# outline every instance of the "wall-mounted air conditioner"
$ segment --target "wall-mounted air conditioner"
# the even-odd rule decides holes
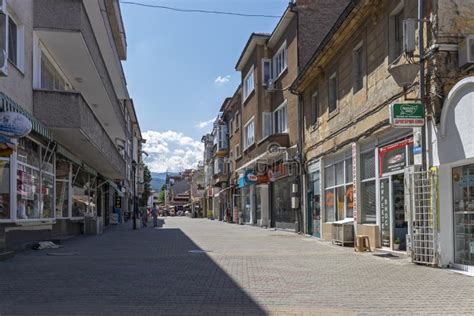
[[[458,45],[458,53],[459,67],[464,67],[465,65],[472,64],[474,63],[474,37],[473,35],[469,35],[464,38]]]
[[[275,87],[274,82],[272,79],[269,79],[266,85],[266,91],[271,92],[275,91]]]

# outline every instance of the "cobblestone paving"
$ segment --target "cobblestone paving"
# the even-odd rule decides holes
[[[78,237],[64,243],[62,249],[25,252],[8,261],[0,262],[0,315],[20,314],[133,315],[137,314],[154,315],[158,314],[243,315],[277,314],[288,315],[328,315],[433,314],[474,315],[474,278],[445,270],[413,265],[406,259],[384,259],[368,254],[357,254],[348,248],[343,248],[291,233],[234,225],[202,219],[176,218],[165,218],[163,227],[156,229],[150,228],[134,231],[127,224],[109,229],[102,236]],[[74,254],[71,256],[50,256],[49,253]],[[208,252],[188,252],[191,250],[204,250]]]

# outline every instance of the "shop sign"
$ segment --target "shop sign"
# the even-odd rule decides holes
[[[320,162],[318,159],[318,161],[308,164],[308,173],[314,173],[320,170]]]
[[[20,113],[16,112],[0,112],[0,134],[8,137],[17,138],[23,137],[27,135],[31,132],[32,125],[29,119],[25,116]]]
[[[425,121],[425,113],[423,105],[420,103],[394,103],[390,105],[390,123],[395,127],[419,127],[424,125]]]
[[[407,164],[407,157],[406,146],[413,143],[413,139],[409,139],[394,144],[379,148],[379,171],[380,175],[401,170],[405,168]]]

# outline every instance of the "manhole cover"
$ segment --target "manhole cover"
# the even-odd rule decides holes
[[[212,251],[204,250],[190,250],[187,252],[192,253],[205,253],[210,252]]]
[[[51,256],[74,256],[79,254],[80,253],[72,252],[58,252],[54,253],[49,253],[46,255]]]

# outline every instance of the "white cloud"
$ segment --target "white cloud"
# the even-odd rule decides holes
[[[175,172],[185,170],[183,169],[195,168],[197,164],[203,158],[203,144],[199,141],[194,139],[179,132],[169,130],[164,132],[152,131],[147,131],[143,133],[143,137],[147,140],[142,149],[150,155],[144,158],[144,160],[152,172],[162,172],[169,171]]]
[[[231,77],[230,75],[222,76],[219,75],[215,80],[214,79],[215,84],[219,85],[223,85],[228,82],[229,82]]]
[[[215,120],[215,118],[211,119],[207,121],[205,121],[199,122],[196,126],[201,129],[202,129],[213,123]]]

